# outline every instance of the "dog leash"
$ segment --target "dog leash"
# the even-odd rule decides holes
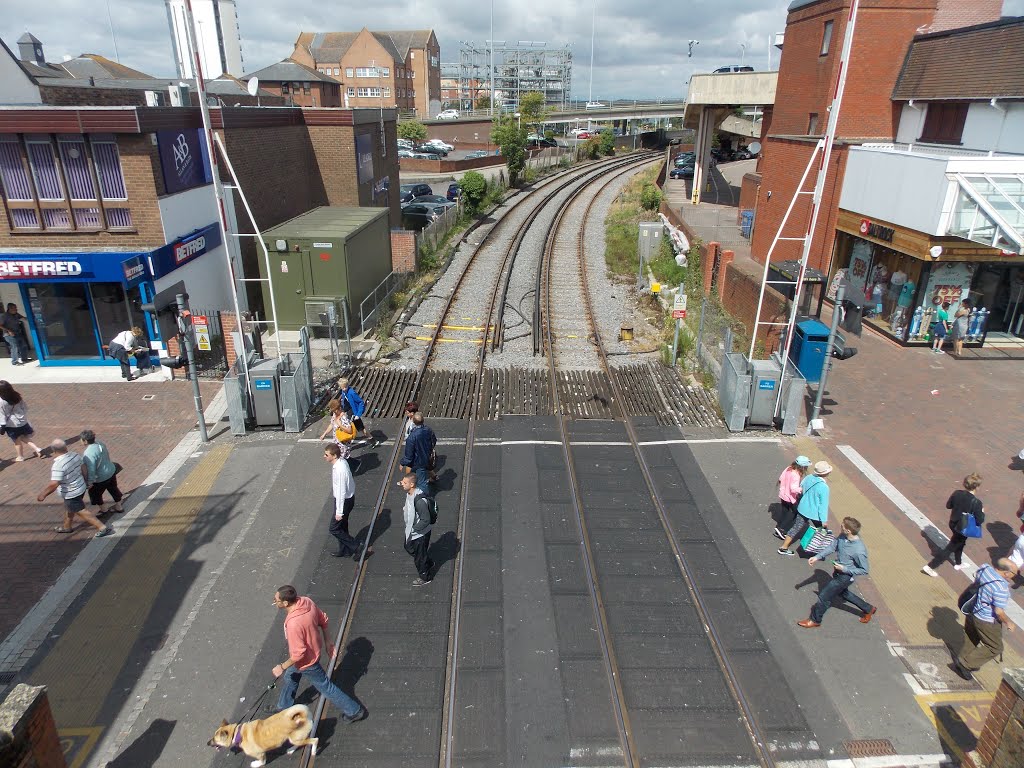
[[[259,707],[269,692],[275,688],[277,682],[281,677],[274,677],[274,681],[267,685],[260,695],[257,698],[243,717],[239,722],[241,724],[251,721],[255,716]]]

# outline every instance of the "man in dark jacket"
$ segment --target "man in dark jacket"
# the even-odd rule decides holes
[[[413,416],[413,428],[406,439],[404,453],[401,464],[406,474],[415,474],[417,487],[426,495],[429,489],[428,483],[432,480],[433,459],[436,437],[432,429],[426,426],[421,412],[416,412]]]
[[[23,330],[21,321],[22,319],[15,304],[8,303],[6,312],[0,315],[0,325],[4,339],[10,350],[10,358],[13,366],[23,364],[26,360],[27,353],[22,344],[22,336]]]

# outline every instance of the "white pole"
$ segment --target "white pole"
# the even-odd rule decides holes
[[[494,88],[494,46],[493,15],[494,2],[491,0],[490,13],[490,58],[489,69],[490,83],[489,114],[493,118],[494,102],[495,97]]]
[[[218,158],[214,145],[214,138],[207,99],[202,67],[197,46],[191,0],[184,0],[186,27],[189,48],[195,70],[195,79],[199,104],[201,112],[208,157],[211,165],[211,174],[219,217],[220,232],[229,273],[237,327],[241,337],[244,332],[241,314],[239,308],[233,268],[228,243],[228,229],[224,199],[224,192],[220,177]],[[243,341],[241,356],[247,393],[251,400],[251,385],[247,358]]]
[[[829,112],[829,118],[824,139],[824,145],[813,195],[811,213],[801,255],[800,264],[782,357],[782,380],[784,383],[788,360],[788,355],[795,329],[796,317],[807,267],[807,263],[820,212],[820,204],[829,170],[829,164],[848,72],[848,67],[859,6],[859,0],[853,0],[844,37],[835,92]],[[776,401],[775,414],[779,412],[783,387],[780,386]],[[825,290],[824,282],[821,290]]]
[[[594,4],[592,8],[592,32],[590,66],[590,78],[588,98],[588,104],[593,101],[593,85],[594,63],[595,32],[596,26],[596,0],[594,0]]]

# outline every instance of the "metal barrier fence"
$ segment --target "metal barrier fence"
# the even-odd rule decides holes
[[[242,360],[238,357],[224,378],[224,386],[230,430],[233,435],[241,436],[246,434],[251,410],[251,404],[248,391],[248,384],[242,364]]]
[[[282,360],[280,380],[280,406],[285,433],[301,432],[313,398],[313,370],[310,349],[310,335],[308,327],[301,327],[299,334],[300,353],[287,353]]]
[[[417,238],[417,248],[425,247],[431,250],[435,250],[448,232],[458,221],[462,211],[462,206],[461,202],[453,206],[449,206],[442,215],[421,230]]]
[[[196,315],[206,317],[208,330],[209,350],[200,349],[197,343],[194,348],[194,353],[197,371],[197,375],[202,378],[221,379],[228,373],[228,367],[226,341],[221,320],[221,310],[190,308],[194,319]]]
[[[410,275],[406,273],[391,272],[361,303],[359,309],[360,333],[364,334],[376,325],[382,315],[388,310],[390,297],[404,286]]]
[[[742,323],[726,313],[715,296],[708,297],[701,294],[697,300],[691,296],[694,305],[699,299],[700,303],[699,311],[690,315],[687,319],[681,346],[681,356],[685,367],[690,370],[709,373],[717,382],[723,376],[723,365],[727,354],[732,352],[734,344],[741,341],[746,332]]]

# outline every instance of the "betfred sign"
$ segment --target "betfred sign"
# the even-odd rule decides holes
[[[82,265],[76,261],[52,260],[6,260],[0,262],[0,279],[10,279],[56,277],[77,277],[83,274]]]
[[[861,219],[860,231],[863,235],[887,242],[892,242],[894,235],[894,229],[875,223],[868,219]]]
[[[192,257],[205,252],[206,248],[206,237],[200,236],[188,242],[182,243],[175,245],[173,250],[175,263],[179,265]]]

